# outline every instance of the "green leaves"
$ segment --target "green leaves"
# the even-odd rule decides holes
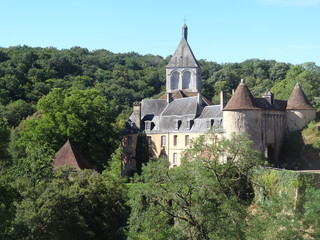
[[[252,188],[248,179],[249,170],[254,166],[261,164],[260,156],[250,148],[250,141],[244,136],[234,136],[230,140],[222,139],[216,140],[215,133],[209,133],[198,138],[186,152],[181,166],[168,169],[169,164],[167,159],[163,158],[154,162],[150,162],[144,167],[141,176],[136,176],[129,190],[129,205],[131,209],[131,214],[129,220],[129,239],[244,239],[245,227],[246,209],[252,200]],[[233,159],[224,160],[228,156]]]

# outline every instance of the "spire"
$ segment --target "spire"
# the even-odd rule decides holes
[[[184,38],[187,42],[188,28],[186,24],[185,23],[182,28],[182,38]]]
[[[224,109],[222,110],[244,110],[259,109],[259,108],[255,106],[255,103],[254,98],[246,85],[243,79],[241,79],[241,81],[231,98]]]
[[[314,108],[312,107],[305,94],[298,83],[297,83],[294,88],[288,100],[287,105],[287,110],[314,110]]]
[[[187,41],[188,29],[187,25],[185,23],[182,28],[182,38],[176,50],[167,66],[167,68],[187,68],[185,67],[199,68],[199,66],[195,57]]]

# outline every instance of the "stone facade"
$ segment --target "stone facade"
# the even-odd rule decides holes
[[[122,175],[127,175],[136,170],[135,155],[136,138],[139,131],[146,131],[151,155],[158,157],[165,154],[168,158],[172,167],[180,164],[181,153],[188,148],[192,140],[214,128],[218,134],[229,136],[233,133],[247,133],[253,142],[253,147],[257,150],[265,153],[271,163],[277,164],[280,151],[284,137],[288,134],[301,129],[309,122],[315,119],[316,113],[315,109],[311,106],[299,85],[295,87],[288,101],[274,99],[273,94],[268,91],[260,98],[254,98],[243,80],[226,105],[225,93],[221,94],[221,105],[214,105],[207,99],[201,95],[201,70],[187,41],[187,28],[185,24],[182,29],[182,39],[166,68],[166,93],[158,99],[146,99],[133,105],[133,112],[126,124],[126,128],[123,132],[123,151],[125,156],[122,162]]]

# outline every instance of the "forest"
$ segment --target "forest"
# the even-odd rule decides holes
[[[120,133],[131,112],[132,104],[145,98],[157,98],[165,92],[165,68],[172,56],[141,55],[137,53],[115,53],[102,49],[92,51],[77,46],[70,49],[36,48],[25,46],[0,48],[0,239],[201,239],[276,239],[274,233],[281,239],[316,239],[320,237],[320,200],[320,192],[310,187],[304,189],[306,201],[298,207],[292,203],[287,203],[287,197],[269,193],[262,205],[254,201],[254,184],[251,170],[266,167],[264,159],[250,148],[250,141],[244,136],[236,136],[230,140],[225,139],[213,146],[206,146],[212,157],[232,152],[240,160],[223,165],[202,158],[201,151],[205,145],[205,137],[212,137],[213,132],[196,141],[186,153],[181,167],[168,170],[166,158],[142,166],[142,172],[131,179],[120,178],[121,140]],[[311,62],[296,65],[272,60],[249,59],[240,63],[218,63],[200,59],[199,63],[202,70],[202,94],[218,105],[220,91],[226,91],[229,96],[243,78],[254,96],[259,97],[267,90],[273,91],[275,98],[287,100],[294,86],[298,82],[315,108],[320,112],[320,67]],[[55,153],[69,138],[97,171],[86,170],[78,173],[68,169],[52,171],[51,162]],[[312,123],[306,131],[314,135],[312,142],[315,148],[320,149],[319,134],[316,129],[316,123]],[[272,225],[273,219],[280,227],[275,230]],[[296,180],[289,184],[298,185],[304,181]],[[265,181],[270,183],[270,174],[266,173]]]

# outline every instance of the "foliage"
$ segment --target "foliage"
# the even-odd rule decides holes
[[[0,175],[2,169],[6,164],[8,160],[8,148],[10,133],[10,131],[6,123],[7,122],[0,118]]]
[[[17,129],[12,143],[11,150],[14,162],[14,166],[20,174],[29,174],[24,169],[23,165],[30,165],[34,162],[37,162],[36,158],[39,158],[40,164],[30,173],[33,174],[50,165],[48,159],[53,159],[53,153],[57,151],[64,143],[68,138],[72,141],[91,164],[95,165],[100,171],[116,147],[117,141],[116,130],[113,125],[117,111],[114,101],[109,101],[98,91],[93,89],[85,90],[72,90],[54,89],[52,92],[38,102],[37,107],[39,115],[24,121],[22,127]],[[44,151],[38,151],[41,144]]]
[[[320,127],[320,123],[318,122],[313,121],[308,124],[307,128],[303,129],[302,134],[303,139],[305,144],[313,145],[312,146],[313,148],[320,149],[320,133],[319,129]]]
[[[6,239],[8,233],[11,227],[12,222],[15,216],[16,206],[14,205],[14,201],[18,200],[19,196],[16,190],[9,185],[7,179],[0,174],[0,227],[0,239]]]
[[[121,183],[112,181],[106,179],[95,171],[87,170],[79,172],[74,172],[66,170],[56,172],[53,179],[40,181],[34,185],[28,180],[23,178],[17,179],[15,184],[23,197],[22,201],[17,207],[17,213],[8,239],[95,239],[124,239],[124,233],[122,228],[125,224],[126,218],[126,208],[124,207],[123,188],[118,185]]]
[[[250,148],[250,143],[245,136],[234,136],[231,140],[223,139],[215,142],[216,134],[210,133],[199,138],[186,153],[180,167],[168,168],[169,164],[166,158],[153,162],[149,162],[143,169],[141,176],[136,176],[133,184],[129,190],[129,205],[131,209],[131,214],[129,220],[129,239],[244,239],[246,208],[252,199],[252,190],[249,180],[248,172],[254,166],[261,164],[260,155]],[[223,162],[224,156],[229,156],[227,161]]]
[[[247,239],[309,239],[311,233],[310,226],[316,226],[316,218],[312,218],[309,211],[305,213],[306,208],[310,209],[314,200],[310,194],[315,194],[312,189],[315,183],[320,180],[317,174],[284,170],[270,169],[256,169],[251,180],[254,186],[255,198],[254,204],[249,208],[249,212],[247,234]]]
[[[148,162],[149,160],[149,148],[147,138],[147,136],[145,132],[139,132],[137,136],[136,151],[136,156],[135,154],[136,160],[136,166],[137,172],[140,176],[142,170],[142,166]]]

